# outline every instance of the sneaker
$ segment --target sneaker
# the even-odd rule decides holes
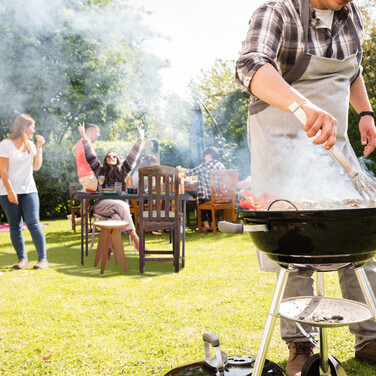
[[[23,269],[29,266],[31,264],[28,261],[28,260],[21,258],[23,259],[20,259],[18,263],[12,266],[13,269]]]
[[[290,342],[289,347],[290,352],[286,367],[286,374],[289,376],[301,376],[301,371],[305,363],[308,359],[310,357],[314,354],[314,345],[310,342],[307,341],[303,342]]]
[[[40,259],[42,260],[38,260],[38,262],[34,265],[33,269],[45,269],[49,267],[49,264],[47,260],[45,259]]]
[[[157,230],[158,231],[152,231],[152,234],[155,235],[161,235],[161,231]]]
[[[371,364],[375,364],[376,362],[376,342],[371,342],[373,343],[370,343],[365,346],[360,350],[355,351],[355,358],[359,360],[364,361]]]
[[[88,235],[92,235],[93,231],[92,227],[91,229],[88,230]],[[95,235],[100,233],[99,232],[96,227],[95,233]],[[85,232],[84,235],[86,235]]]

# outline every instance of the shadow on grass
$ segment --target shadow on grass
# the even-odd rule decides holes
[[[110,278],[116,276],[123,275],[135,278],[157,277],[163,275],[174,273],[174,268],[172,262],[146,262],[143,275],[139,274],[139,255],[134,253],[133,246],[129,245],[129,241],[127,236],[123,236],[123,241],[128,271],[124,271],[120,264],[116,266],[112,254],[110,264],[106,265],[104,274],[100,276],[100,264],[94,268],[94,260],[98,238],[97,234],[92,252],[92,256],[84,256],[84,266],[81,265],[81,241],[80,232],[75,233],[70,230],[46,232],[47,252],[48,259],[53,269],[60,273],[76,276],[98,278]],[[5,242],[1,242],[0,247],[0,271],[16,271],[11,268],[18,260],[17,256],[11,244],[9,232]],[[191,226],[187,228],[186,239],[186,245],[201,244],[206,241],[212,242],[224,237],[233,236],[218,232],[215,236],[211,233],[196,234],[195,230],[196,226]],[[159,236],[148,233],[146,236],[146,244],[149,249],[171,249],[171,245],[169,242],[169,233]],[[32,267],[37,260],[37,254],[32,240],[24,233],[28,258]],[[91,236],[89,236],[88,242],[90,247]],[[14,253],[10,253],[8,249],[13,249]],[[182,261],[180,258],[180,271],[182,270],[181,265]]]
[[[92,255],[84,256],[84,265],[81,265],[81,243],[80,234],[77,234],[77,239],[72,242],[72,233],[68,233],[69,247],[64,249],[57,247],[48,249],[48,257],[50,261],[58,265],[53,267],[57,272],[75,276],[97,278],[110,278],[122,275],[134,278],[142,278],[157,277],[161,275],[172,274],[174,270],[172,262],[146,262],[143,275],[139,274],[139,259],[138,254],[134,253],[133,245],[129,244],[128,236],[123,235],[123,240],[125,255],[127,266],[127,271],[125,271],[120,264],[116,265],[114,261],[113,252],[111,255],[110,263],[105,266],[104,274],[100,275],[100,260],[97,267],[93,267],[98,237],[96,234],[94,245],[92,251]],[[168,235],[158,237],[147,235],[147,245],[150,245],[150,249],[169,249],[171,246],[168,241],[169,239]],[[89,249],[90,247],[91,236],[89,239]],[[62,240],[65,234],[61,234]]]

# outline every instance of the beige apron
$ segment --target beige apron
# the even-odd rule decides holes
[[[358,198],[358,194],[342,168],[337,164],[323,147],[312,144],[313,139],[309,139],[306,135],[299,120],[291,113],[280,110],[261,101],[256,101],[249,106],[248,127],[248,139],[251,151],[251,159],[252,191],[257,197],[263,193],[269,193],[288,200],[310,200]],[[358,71],[361,59],[361,44],[353,22],[350,17],[348,21],[359,51],[343,60],[337,60],[311,55],[304,51],[298,58],[291,70],[283,78],[313,103],[333,115],[337,120],[337,139],[336,144],[354,164],[359,165],[357,158],[348,140],[347,131],[350,88],[350,84]],[[261,270],[266,271],[278,271],[278,264],[268,259],[263,253],[257,252]],[[305,40],[307,41],[309,22],[309,0],[302,0],[302,22],[304,30]]]

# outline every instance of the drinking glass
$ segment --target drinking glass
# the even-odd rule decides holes
[[[103,176],[105,175],[99,175],[98,177],[99,187],[99,191],[102,192],[103,185],[105,177]]]
[[[120,193],[122,190],[122,183],[120,182],[115,182],[114,188],[115,186],[115,192]]]

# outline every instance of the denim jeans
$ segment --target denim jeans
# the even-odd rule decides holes
[[[18,194],[17,196],[19,204],[14,204],[8,201],[8,196],[4,195],[0,195],[0,203],[4,211],[10,227],[10,235],[13,246],[15,249],[19,259],[27,259],[25,247],[25,243],[22,231],[23,220],[24,220],[32,237],[33,242],[36,248],[38,255],[38,259],[46,259],[46,242],[44,234],[39,221],[39,198],[37,193],[22,194]]]

